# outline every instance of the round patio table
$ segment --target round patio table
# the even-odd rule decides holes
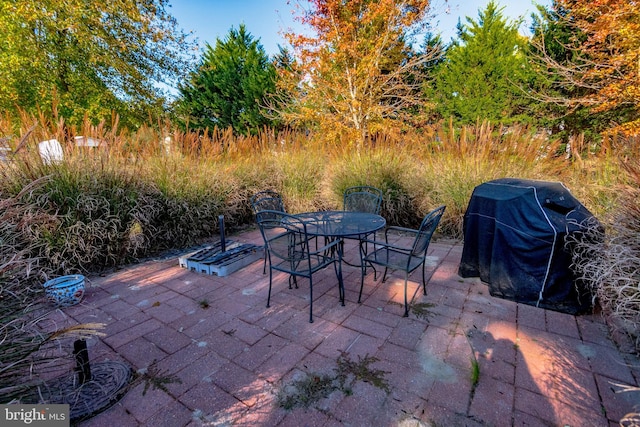
[[[311,235],[322,236],[332,239],[348,237],[355,238],[369,234],[384,228],[386,224],[385,218],[377,214],[349,211],[320,211],[316,212],[307,212],[294,215],[306,223],[307,233]]]

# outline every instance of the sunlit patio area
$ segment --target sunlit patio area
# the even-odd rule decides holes
[[[179,265],[178,256],[147,261],[101,277],[90,277],[84,302],[63,312],[76,322],[104,322],[106,336],[88,340],[90,361],[122,360],[144,377],[112,407],[79,424],[83,427],[96,426],[383,426],[416,425],[439,426],[614,426],[633,409],[640,398],[636,392],[616,393],[622,385],[637,386],[640,373],[638,360],[626,352],[624,337],[612,337],[599,314],[575,316],[491,297],[487,285],[474,278],[462,279],[457,273],[462,251],[462,242],[434,239],[429,248],[427,270],[427,296],[423,295],[419,270],[410,275],[410,317],[404,318],[404,274],[392,272],[385,283],[369,269],[365,279],[362,303],[358,303],[361,269],[343,265],[345,305],[340,304],[335,272],[330,267],[314,275],[314,323],[309,323],[309,291],[307,281],[299,280],[299,288],[290,289],[287,275],[275,275],[270,308],[266,307],[269,276],[263,273],[262,258],[224,278],[191,271]],[[263,244],[258,230],[250,230],[230,237],[237,242]],[[345,243],[345,258],[358,262],[357,243]]]

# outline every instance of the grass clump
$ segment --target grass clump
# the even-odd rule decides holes
[[[50,381],[56,377],[70,372],[73,360],[70,350],[72,340],[101,335],[102,324],[75,324],[61,321],[57,311],[45,298],[42,283],[51,276],[52,271],[41,267],[39,259],[29,257],[29,253],[39,249],[31,246],[29,236],[42,219],[24,199],[29,192],[35,191],[42,181],[36,181],[27,186],[15,197],[4,197],[0,203],[0,337],[0,403],[24,402],[33,403],[38,396],[47,395],[46,390]]]
[[[151,386],[152,389],[159,389],[167,393],[169,393],[167,386],[169,384],[176,383],[180,384],[182,382],[179,377],[167,373],[159,368],[158,368],[156,359],[154,359],[150,365],[146,369],[142,369],[137,372],[135,377],[129,386],[129,388],[134,388],[137,384],[141,383],[145,384],[141,395],[145,396]]]
[[[416,202],[417,198],[413,197],[412,183],[417,175],[415,161],[404,152],[389,146],[377,146],[365,153],[360,151],[344,153],[341,157],[333,159],[328,168],[330,173],[328,185],[329,189],[325,196],[333,201],[334,206],[341,208],[343,201],[343,193],[346,188],[358,185],[370,185],[382,190],[383,198],[381,209],[381,215],[385,217],[389,224],[405,224],[412,227],[419,225],[419,220],[415,220],[422,217],[420,207]]]
[[[324,398],[328,397],[332,392],[339,389],[334,376],[327,374],[306,373],[302,378],[295,380],[285,386],[278,392],[277,399],[278,405],[284,409],[291,410],[298,407],[307,408]]]
[[[579,281],[591,289],[594,298],[600,305],[613,326],[630,336],[634,343],[636,352],[640,352],[640,159],[634,159],[622,164],[629,176],[630,185],[620,188],[618,208],[617,212],[607,218],[605,229],[599,224],[586,224],[585,234],[572,239],[567,242],[572,247],[573,261],[573,268]]]
[[[427,320],[431,317],[435,315],[431,310],[436,305],[431,303],[417,303],[411,305],[410,308],[412,312],[416,317],[420,319]]]
[[[308,408],[335,391],[340,391],[346,395],[351,395],[353,384],[357,381],[366,382],[389,393],[390,389],[384,375],[388,372],[372,368],[371,365],[380,359],[367,355],[363,358],[358,355],[358,361],[351,360],[348,353],[342,351],[337,361],[337,365],[332,374],[306,373],[301,377],[281,387],[277,394],[277,405],[289,411],[298,407]]]
[[[336,377],[339,382],[341,391],[349,390],[350,395],[351,385],[356,381],[362,381],[370,384],[388,393],[390,390],[389,386],[384,376],[387,372],[382,370],[372,368],[370,365],[380,360],[375,357],[367,355],[362,359],[359,355],[357,362],[350,359],[348,353],[342,352],[340,356],[337,360]]]
[[[480,377],[480,367],[479,363],[475,357],[474,355],[471,360],[471,378],[470,376],[472,388],[474,391],[478,384]]]

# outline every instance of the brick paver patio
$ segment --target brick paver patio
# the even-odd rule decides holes
[[[65,314],[76,322],[104,322],[106,336],[88,341],[91,361],[123,360],[137,371],[178,379],[161,389],[138,383],[113,407],[79,424],[83,427],[108,426],[344,426],[614,426],[640,402],[640,395],[632,392],[616,393],[617,384],[638,386],[639,361],[628,353],[621,338],[613,340],[599,315],[574,316],[494,298],[478,279],[461,279],[457,274],[462,248],[460,242],[434,241],[430,248],[429,280],[426,297],[419,286],[420,272],[412,274],[410,286],[414,307],[424,309],[403,319],[403,273],[392,274],[384,284],[370,272],[366,278],[362,304],[357,303],[361,270],[344,266],[346,306],[339,305],[337,283],[332,268],[314,275],[314,323],[308,323],[309,288],[303,279],[299,289],[288,289],[286,276],[276,275],[271,308],[266,308],[268,275],[263,275],[261,260],[223,278],[181,269],[176,258],[144,262],[103,277],[90,278],[88,291],[83,304],[65,309]],[[347,393],[337,390],[302,407],[286,410],[277,405],[278,392],[296,381],[336,373],[341,355],[354,363],[376,357],[369,370],[383,370],[388,390],[354,378]],[[259,232],[251,231],[232,237],[236,241],[262,244]],[[353,258],[357,251],[355,246],[347,246],[347,256]],[[475,366],[479,375],[473,383]]]

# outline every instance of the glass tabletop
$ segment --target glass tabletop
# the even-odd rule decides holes
[[[294,215],[306,223],[308,234],[332,237],[344,237],[364,235],[374,232],[386,226],[386,220],[381,216],[376,214],[360,212],[346,211],[319,211],[317,212],[307,212]]]

